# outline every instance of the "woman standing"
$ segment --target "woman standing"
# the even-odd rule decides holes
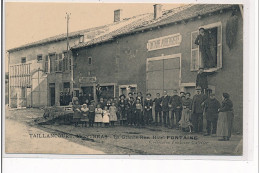
[[[125,95],[121,95],[120,97],[120,101],[118,103],[118,109],[119,115],[120,125],[125,125],[126,119],[127,121],[126,108],[127,104],[125,100]]]
[[[181,127],[182,130],[187,132],[191,132],[191,129],[192,125],[190,119],[191,121],[191,109],[192,99],[190,99],[190,93],[188,92],[184,95],[186,96],[182,99],[183,109],[181,119],[179,123]]]
[[[232,128],[234,115],[233,112],[233,104],[228,93],[223,93],[222,100],[223,98],[222,104],[218,111],[219,111],[219,114],[217,126],[217,136],[218,136],[222,137],[223,138],[218,140],[220,141],[225,141],[229,140],[231,136],[231,132]]]

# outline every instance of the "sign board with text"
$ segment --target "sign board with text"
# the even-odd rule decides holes
[[[176,34],[170,35],[162,37],[156,38],[157,39],[148,40],[147,47],[148,51],[151,51],[161,49],[172,47],[179,46],[182,40],[182,37],[180,33],[178,33]]]

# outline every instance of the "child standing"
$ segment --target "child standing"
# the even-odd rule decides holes
[[[117,114],[117,109],[114,102],[113,102],[109,109],[110,116],[109,119],[110,117],[111,126],[114,126],[114,122],[118,121],[117,120],[117,116],[116,112]]]
[[[91,104],[89,106],[89,127],[93,127],[95,116],[95,108],[94,101],[91,101]]]
[[[98,104],[96,109],[95,110],[95,123],[97,124],[97,128],[99,125],[101,128],[103,120],[102,116],[102,112],[103,112],[100,106],[100,104]]]
[[[74,124],[76,128],[78,126],[81,116],[81,112],[79,102],[77,100],[74,102],[73,109],[74,113],[73,116],[73,120],[75,124]]]
[[[108,111],[111,105],[111,101],[112,100],[108,99],[106,104]]]
[[[85,123],[85,127],[87,127],[87,123],[89,122],[89,116],[88,118],[89,112],[89,107],[88,109],[87,104],[83,104],[82,109],[81,107],[82,117],[81,119],[82,123],[82,128]]]
[[[108,127],[109,125],[109,111],[107,106],[105,106],[103,112],[103,122],[105,127]]]
[[[136,123],[138,127],[139,127],[143,118],[142,117],[142,110],[143,108],[142,107],[141,100],[139,99],[136,100],[136,104],[135,109],[136,107],[135,114],[135,125]]]

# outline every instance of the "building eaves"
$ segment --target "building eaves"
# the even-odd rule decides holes
[[[125,27],[101,37],[99,37],[88,42],[79,44],[75,46],[74,46],[70,49],[77,49],[96,45],[97,44],[104,43],[112,40],[116,38],[117,37],[121,37],[139,32],[143,32],[147,30],[149,30],[153,28],[184,21],[185,20],[204,15],[209,13],[213,13],[220,10],[230,8],[234,6],[234,4],[194,4],[196,5],[191,4],[190,5],[186,5],[185,7],[173,9],[171,10],[165,11],[163,16],[160,18],[155,20],[152,18],[154,14],[150,14],[149,18],[143,19],[143,21],[135,23]]]

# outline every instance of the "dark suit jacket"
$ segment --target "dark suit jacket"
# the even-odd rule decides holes
[[[170,96],[167,95],[166,98],[164,95],[162,98],[162,110],[165,111],[169,111],[169,109],[168,105],[170,100]]]

